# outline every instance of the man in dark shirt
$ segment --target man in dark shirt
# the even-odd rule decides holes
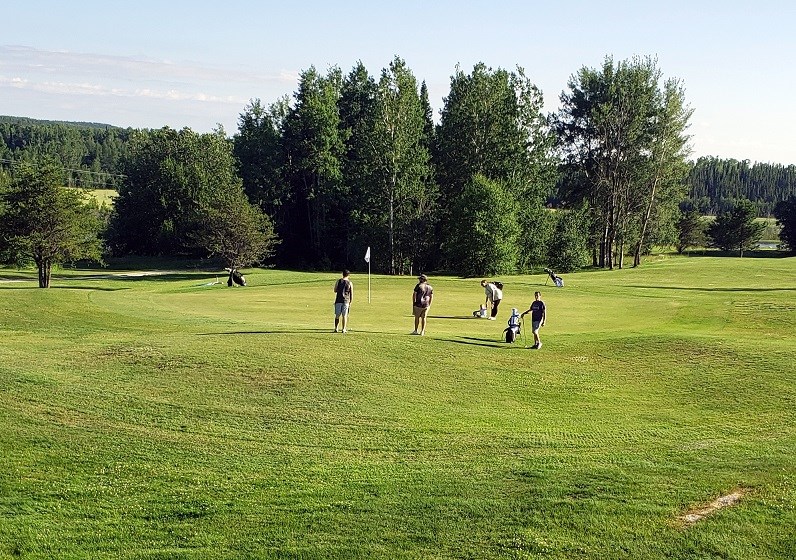
[[[531,313],[532,327],[532,331],[534,339],[533,349],[540,349],[542,345],[539,335],[539,331],[540,327],[544,326],[546,321],[546,307],[544,303],[541,299],[541,293],[537,291],[534,295],[535,299],[527,310],[520,315],[521,319],[526,313]]]
[[[335,303],[335,325],[334,332],[338,332],[341,316],[342,318],[342,333],[347,333],[347,329],[348,317],[350,305],[353,299],[353,284],[349,278],[350,273],[347,269],[342,272],[342,278],[338,279],[334,286],[334,290],[336,294]]]

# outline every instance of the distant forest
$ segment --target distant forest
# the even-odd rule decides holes
[[[0,169],[18,161],[30,161],[45,155],[55,155],[68,171],[67,180],[69,184],[91,189],[100,188],[116,189],[120,181],[120,161],[126,152],[128,139],[132,130],[99,123],[38,120],[24,117],[0,116]],[[683,208],[694,208],[704,215],[715,215],[730,208],[736,200],[749,199],[755,206],[760,217],[770,217],[777,202],[796,194],[796,166],[712,157],[701,157],[691,164],[687,182],[689,195],[682,203]]]

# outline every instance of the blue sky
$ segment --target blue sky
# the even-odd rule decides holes
[[[521,66],[544,94],[547,111],[554,111],[570,76],[583,66],[598,67],[607,54],[619,61],[637,55],[654,55],[665,78],[681,79],[694,114],[690,130],[695,157],[704,155],[787,164],[796,163],[796,9],[791,2],[679,1],[652,3],[614,0],[553,2],[517,1],[297,1],[203,0],[67,1],[28,0],[5,3],[2,12],[4,23],[0,41],[0,114],[47,119],[101,122],[120,126],[192,128],[203,133],[221,124],[230,135],[237,130],[237,118],[253,97],[268,103],[295,91],[299,73],[313,65],[323,72],[336,65],[346,74],[360,59],[375,77],[398,54],[420,80],[426,80],[433,108],[438,113],[457,64],[467,73],[480,60],[493,69]]]

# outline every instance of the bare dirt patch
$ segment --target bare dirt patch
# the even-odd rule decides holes
[[[701,505],[690,509],[684,514],[676,519],[685,526],[690,526],[700,521],[706,517],[712,514],[717,510],[735,505],[740,501],[746,492],[743,488],[738,488],[730,493],[723,495],[706,505]]]

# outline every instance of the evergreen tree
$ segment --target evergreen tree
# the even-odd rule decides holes
[[[764,223],[755,223],[756,211],[754,206],[749,200],[741,200],[731,209],[718,215],[713,223],[709,225],[707,232],[714,246],[726,251],[738,251],[741,258],[744,252],[756,248],[765,227]]]
[[[796,195],[792,195],[786,200],[778,202],[774,210],[774,214],[777,219],[777,223],[781,226],[780,234],[780,238],[784,247],[792,252],[796,251]]]
[[[706,230],[707,224],[698,211],[693,209],[682,212],[678,224],[678,240],[676,246],[677,251],[681,254],[691,247],[704,247],[707,243]]]
[[[298,90],[294,95],[295,103],[285,118],[283,132],[285,175],[290,187],[290,203],[285,218],[290,227],[283,232],[283,262],[295,264],[307,263],[327,269],[343,260],[345,252],[344,228],[347,221],[345,201],[348,195],[342,175],[343,158],[345,147],[338,106],[342,77],[338,68],[332,68],[327,76],[320,75],[313,66],[301,73]]]

